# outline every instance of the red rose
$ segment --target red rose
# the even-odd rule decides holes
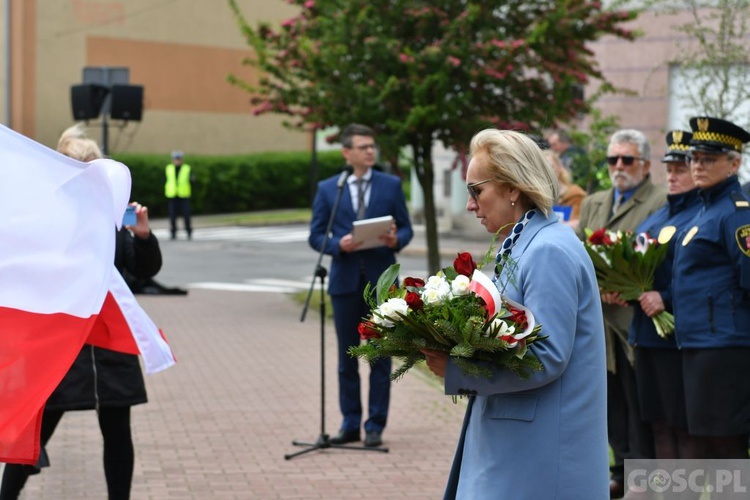
[[[457,257],[454,261],[453,266],[455,270],[458,274],[466,276],[470,278],[473,274],[473,272],[478,268],[472,257],[470,253],[466,252],[458,253]]]
[[[516,324],[521,330],[525,330],[528,325],[528,321],[526,315],[524,311],[519,309],[512,306],[508,306],[508,309],[511,314],[510,320]]]
[[[590,244],[597,245],[611,245],[613,243],[608,234],[606,228],[600,228],[590,235],[588,240]]]
[[[381,338],[381,334],[373,328],[374,325],[370,322],[361,322],[358,327],[358,331],[360,335],[361,339],[366,340],[373,338]]]
[[[417,278],[408,277],[404,279],[404,285],[407,287],[421,288],[425,286],[425,284],[424,280]]]
[[[418,294],[414,292],[407,292],[407,293],[404,299],[409,307],[413,310],[422,310],[424,306],[423,302]]]

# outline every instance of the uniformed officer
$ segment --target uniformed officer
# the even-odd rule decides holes
[[[696,458],[694,440],[688,433],[682,370],[682,356],[677,347],[672,332],[664,337],[659,335],[651,318],[664,311],[672,312],[672,299],[671,286],[676,236],[696,215],[701,205],[691,174],[690,168],[686,161],[692,133],[674,129],[666,134],[667,151],[661,162],[666,166],[667,193],[667,203],[644,220],[636,229],[636,234],[646,233],[650,238],[658,239],[658,244],[669,246],[665,259],[656,270],[654,277],[653,290],[643,293],[634,305],[634,313],[629,332],[629,342],[635,346],[635,361],[634,365],[641,416],[643,420],[650,423],[654,438],[655,457],[668,459],[685,458]]]
[[[690,120],[693,135],[688,156],[693,180],[698,188],[702,206],[697,216],[689,222],[677,241],[673,274],[673,302],[676,325],[675,333],[677,345],[683,349],[683,368],[688,426],[691,435],[699,436],[705,447],[705,458],[748,458],[748,434],[750,430],[750,379],[747,375],[750,360],[750,203],[742,191],[737,177],[743,145],[750,140],[750,133],[726,120],[710,117],[695,117]]]

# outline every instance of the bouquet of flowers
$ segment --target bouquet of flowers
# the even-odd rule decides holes
[[[521,305],[502,297],[490,279],[480,271],[469,253],[460,253],[452,265],[425,280],[407,276],[399,288],[394,285],[399,272],[399,264],[392,265],[380,276],[374,291],[368,285],[365,291],[365,299],[371,307],[371,315],[359,324],[359,335],[368,342],[350,349],[350,354],[371,361],[380,357],[394,357],[402,360],[402,365],[390,375],[393,381],[404,375],[415,363],[425,358],[420,349],[431,349],[447,352],[466,375],[491,377],[491,367],[505,367],[525,379],[533,372],[544,369],[541,362],[528,351],[529,345],[544,338],[540,336],[541,326],[536,324],[533,314]]]
[[[655,270],[665,258],[668,248],[667,244],[660,244],[646,233],[634,234],[633,232],[611,231],[601,228],[595,231],[585,228],[587,238],[584,243],[585,248],[593,262],[600,288],[604,292],[618,292],[624,301],[637,301],[643,292],[653,290],[653,281]],[[674,316],[666,310],[652,317],[657,333],[664,339],[674,331]]]

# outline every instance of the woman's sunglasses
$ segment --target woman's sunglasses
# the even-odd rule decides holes
[[[487,179],[473,183],[471,183],[466,185],[469,194],[475,202],[478,202],[478,198],[481,191],[475,188],[482,184],[484,184],[491,181],[491,179]]]

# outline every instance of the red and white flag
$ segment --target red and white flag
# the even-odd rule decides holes
[[[46,400],[62,379],[85,342],[99,331],[99,345],[122,351],[122,337],[134,338],[149,371],[157,371],[175,363],[170,350],[154,325],[137,304],[114,267],[115,228],[121,221],[130,193],[130,175],[126,166],[110,160],[99,160],[86,164],[64,156],[0,125],[0,271],[0,462],[34,464],[38,458],[41,415]],[[129,330],[117,327],[125,321]]]
[[[490,318],[496,314],[509,315],[507,305],[524,312],[527,320],[527,327],[521,332],[517,332],[512,336],[518,340],[526,337],[531,334],[536,325],[536,323],[533,313],[527,308],[521,304],[511,299],[502,296],[495,284],[489,277],[477,269],[473,273],[470,284],[469,289],[484,300]]]
[[[490,278],[477,269],[473,273],[470,284],[469,289],[484,300],[487,308],[488,316],[491,317],[502,309],[502,298],[500,293]]]

